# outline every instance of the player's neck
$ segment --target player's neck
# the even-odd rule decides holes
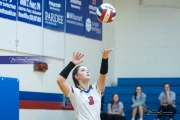
[[[82,84],[81,82],[80,87],[82,90],[88,90],[89,88],[89,83],[84,83]]]
[[[118,104],[118,102],[113,102],[113,104]]]

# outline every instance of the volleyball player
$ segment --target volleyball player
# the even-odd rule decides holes
[[[83,62],[82,58],[84,55],[84,54],[77,52],[79,53],[73,53],[73,57],[71,62],[61,71],[57,79],[57,82],[59,86],[63,93],[69,97],[73,107],[75,111],[75,120],[100,120],[100,116],[101,98],[101,92],[103,92],[105,84],[106,75],[108,71],[108,57],[112,50],[113,49],[104,49],[100,52],[102,52],[102,59],[100,71],[100,75],[96,82],[91,86],[90,84],[89,86],[89,82],[91,78],[91,77],[90,73],[87,67],[81,65],[76,67],[73,71],[72,73],[72,77],[75,85],[75,87],[68,85],[68,82],[67,84],[66,80],[71,70],[77,65],[78,65]]]

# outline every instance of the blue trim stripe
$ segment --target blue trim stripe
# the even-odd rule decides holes
[[[102,13],[103,10],[101,6],[98,7],[98,8],[101,13]]]
[[[89,93],[90,89],[90,87],[88,90],[84,90],[85,93]]]
[[[44,101],[59,102],[63,102],[63,94],[48,93],[33,92],[21,91],[20,92],[20,100],[29,100],[40,101]]]

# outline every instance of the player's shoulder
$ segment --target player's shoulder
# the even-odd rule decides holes
[[[176,93],[172,91],[170,93],[173,95],[177,94]]]
[[[119,100],[119,105],[123,105],[124,104],[120,101]]]
[[[92,85],[93,89],[95,87],[97,87],[97,82],[93,83]]]
[[[80,90],[80,89],[73,86],[70,86],[70,89],[72,93],[77,92],[81,91]]]
[[[146,95],[143,91],[142,94],[143,96],[147,96]]]

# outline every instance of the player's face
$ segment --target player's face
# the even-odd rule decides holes
[[[170,91],[170,87],[167,83],[164,87],[165,92],[166,91]]]
[[[118,95],[114,95],[113,97],[113,101],[116,102],[120,99],[119,98]]]
[[[87,67],[83,66],[81,66],[78,71],[78,75],[76,76],[78,76],[78,80],[90,80],[91,76],[89,70],[88,71]]]
[[[139,95],[142,91],[141,87],[137,87],[136,90],[136,91]]]

